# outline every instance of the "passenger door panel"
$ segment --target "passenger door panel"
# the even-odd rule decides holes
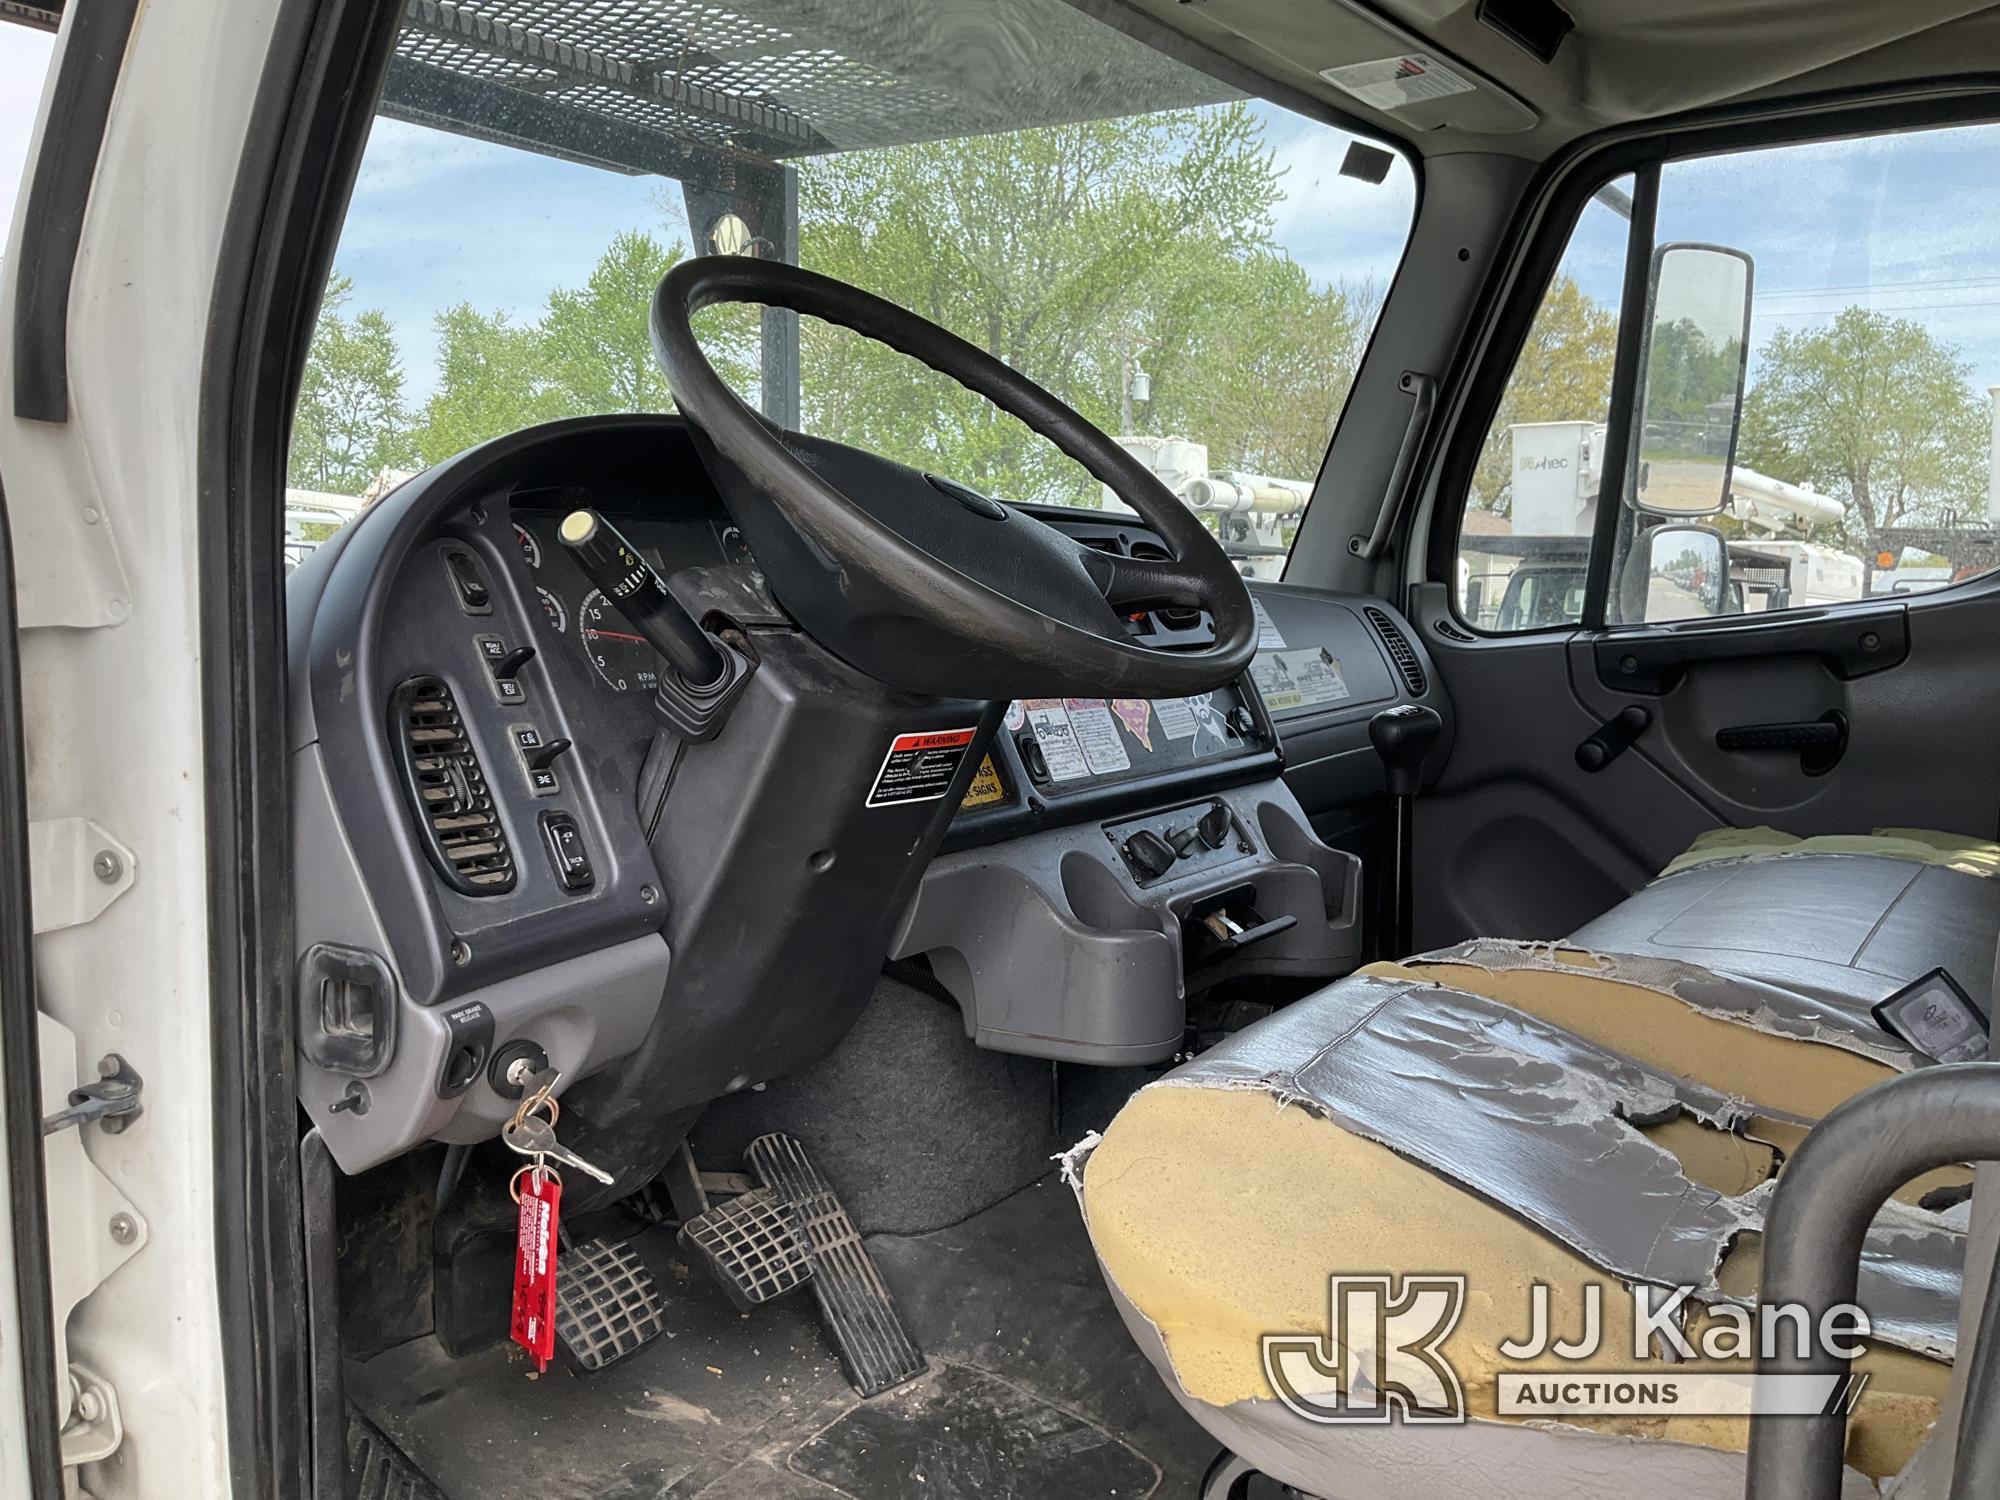
[[[2000,824],[2000,675],[1992,672],[1992,644],[2000,635],[2000,585],[1979,582],[1934,598],[1694,629],[1594,632],[1507,639],[1473,637],[1451,620],[1441,586],[1419,589],[1418,627],[1453,700],[1460,730],[1452,759],[1417,809],[1418,943],[1426,947],[1474,935],[1559,938],[1635,889],[1707,829],[1768,824],[1802,835],[1916,826],[1991,838]],[[1803,769],[1798,751],[1722,749],[1717,732],[1741,727],[1817,722],[1832,712],[1845,717],[1846,742],[1836,763],[1816,773]],[[1597,772],[1578,765],[1577,747],[1633,704],[1647,709],[1652,722]],[[1622,690],[1603,681],[1620,675],[1619,642],[1643,639],[1645,665],[1662,667],[1659,693]],[[1852,659],[1830,642],[1871,632],[1887,665]],[[1884,615],[1893,615],[1907,630],[1906,652]]]
[[[1634,745],[1728,826],[1771,824],[1801,835],[1915,826],[1991,838],[2000,824],[2000,675],[1993,671],[1992,646],[2000,636],[2000,586],[1985,582],[1883,608],[1834,608],[1790,620],[1781,615],[1748,626],[1643,632],[1683,645],[1686,659],[1667,692],[1637,695],[1606,685],[1606,665],[1615,666],[1619,631],[1577,637],[1569,650],[1577,698],[1602,719],[1635,702],[1651,708],[1655,723]],[[1826,722],[1831,715],[1846,737],[1829,766],[1793,749],[1722,748],[1717,736],[1728,730]],[[1714,655],[1708,647],[1733,637],[1747,648],[1742,655]]]
[[[1414,818],[1415,942],[1420,951],[1476,935],[1550,939],[1565,935],[1639,885],[1716,819],[1652,759],[1628,751],[1596,774],[1577,765],[1575,747],[1599,727],[1599,717],[1572,691],[1569,636],[1475,637],[1454,622],[1443,585],[1421,587],[1411,614],[1450,699],[1459,729],[1450,755],[1416,805]]]

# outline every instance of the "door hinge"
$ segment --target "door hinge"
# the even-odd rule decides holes
[[[110,1053],[97,1063],[99,1079],[69,1090],[67,1107],[45,1117],[42,1122],[42,1135],[47,1136],[71,1127],[99,1120],[107,1134],[121,1133],[143,1110],[141,1098],[143,1080],[118,1053]]]

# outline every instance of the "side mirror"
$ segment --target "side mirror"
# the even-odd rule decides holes
[[[1715,245],[1681,242],[1657,246],[1651,261],[1636,427],[1624,498],[1629,507],[1646,514],[1677,517],[1714,515],[1724,509],[1729,499],[1731,469],[1741,422],[1749,336],[1754,264],[1748,253]]]
[[[1681,619],[1704,618],[1726,613],[1730,585],[1727,549],[1723,535],[1711,526],[1668,524],[1654,527],[1646,533],[1648,548],[1646,603],[1642,618],[1649,623]]]

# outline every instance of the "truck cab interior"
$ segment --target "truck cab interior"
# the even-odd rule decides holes
[[[1445,1500],[1563,1495],[1956,1499],[2000,1493],[2000,1200],[2000,1071],[1985,1060],[2000,931],[1999,299],[2000,13],[1976,3],[1327,0],[328,1],[279,24],[217,244],[199,389],[160,418],[198,431],[214,908],[218,1233],[236,1245],[221,1283],[241,1492],[376,1497],[1142,1497]],[[27,559],[54,536],[86,567],[107,527],[55,519],[62,433],[102,420],[80,308],[93,233],[55,168],[34,174],[8,245],[7,483],[30,807],[77,722],[35,710],[58,656],[93,628]],[[100,70],[155,20],[111,4],[65,11],[45,116],[87,139]],[[1452,1314],[1431,1344],[1343,1323],[1341,1279],[1429,1289]],[[1697,1407],[1536,1396],[1535,1376],[1643,1381],[1658,1371],[1759,1394]],[[1764,1308],[1862,1309],[1847,1351],[1711,1340]],[[151,1494],[137,1417],[76,1464],[90,1494]],[[117,169],[135,164],[91,140],[81,190],[95,216]],[[73,1125],[103,1157],[159,1116]],[[98,878],[131,910],[147,899],[145,865]],[[38,927],[37,962],[61,978],[69,933]],[[1532,1318],[1584,1347],[1520,1352]]]

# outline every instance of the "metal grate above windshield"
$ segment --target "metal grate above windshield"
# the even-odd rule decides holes
[[[1090,19],[1064,0],[842,0],[730,0],[485,0],[477,5],[408,0],[382,106],[387,115],[627,171],[675,174],[680,151],[738,152],[767,161],[1199,105],[1236,97],[1235,91]]]

